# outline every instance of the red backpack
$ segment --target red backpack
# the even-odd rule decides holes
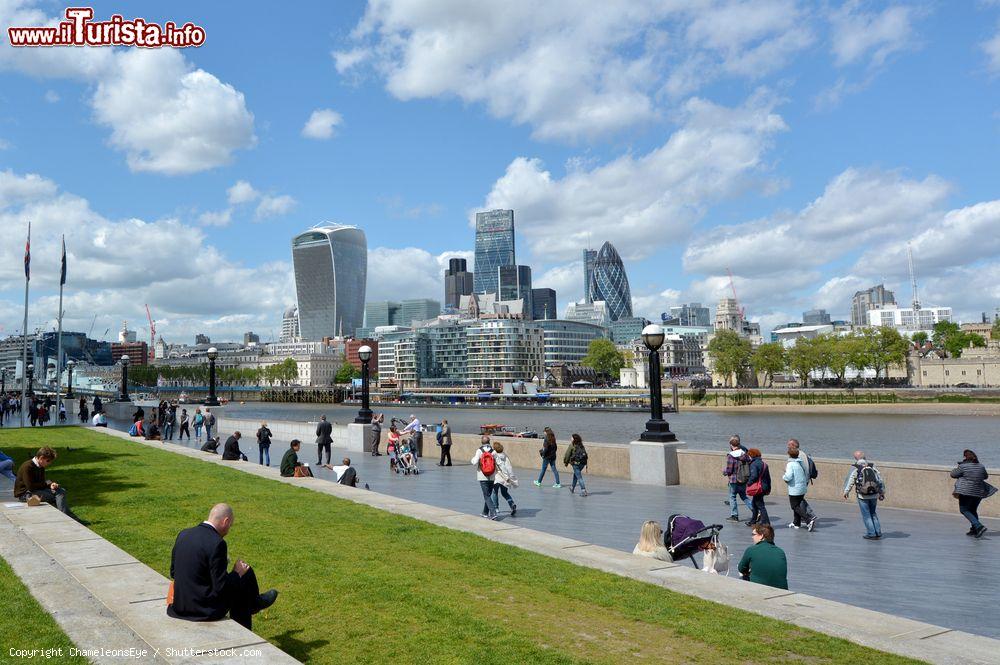
[[[481,450],[479,462],[479,471],[486,476],[494,475],[496,468],[495,460],[491,451],[487,450]]]

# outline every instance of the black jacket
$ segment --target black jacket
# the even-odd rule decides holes
[[[167,606],[167,614],[172,617],[194,621],[210,621],[224,618],[238,589],[240,577],[234,572],[227,572],[228,550],[226,542],[212,525],[202,523],[197,526],[181,531],[176,540],[171,556],[170,575],[174,582],[174,603]]]
[[[762,495],[769,495],[771,491],[771,478],[769,468],[760,456],[752,460],[749,469],[748,485],[753,485],[762,475]]]
[[[349,466],[340,477],[338,483],[346,485],[356,487],[357,479],[357,473],[353,466]]]
[[[222,459],[227,460],[239,460],[245,458],[245,456],[239,448],[239,440],[234,436],[230,436],[227,440],[225,444]]]
[[[317,425],[316,434],[317,437],[316,442],[318,444],[332,444],[332,424],[326,421],[322,421]]]
[[[270,446],[272,434],[269,428],[261,427],[256,433],[258,445],[268,447],[266,446]]]

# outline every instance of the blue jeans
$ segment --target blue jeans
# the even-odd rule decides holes
[[[174,425],[169,423],[164,425],[163,438],[165,440],[172,440],[174,431]]]
[[[211,438],[212,436],[212,426],[207,424],[205,425],[206,437],[207,438]]]
[[[582,473],[584,467],[580,465],[572,464],[573,472],[573,478],[571,488],[574,489],[579,482],[580,489],[585,491],[586,489]]]
[[[543,459],[541,470],[537,480],[541,484],[547,468],[551,467],[553,473],[555,478],[555,484],[560,484],[559,473],[554,460]]]
[[[959,497],[959,508],[962,515],[969,521],[972,528],[977,530],[983,526],[978,518],[978,514],[977,510],[981,501],[981,497],[976,497],[961,495]]]
[[[491,480],[481,480],[479,481],[484,499],[483,515],[488,515],[491,517],[495,517],[497,513],[497,507],[493,497],[493,488],[495,483]]]
[[[259,464],[263,465],[270,466],[269,445],[263,446],[259,444]]]
[[[0,475],[3,475],[13,481],[16,480],[16,475],[12,472],[13,466],[13,460],[2,460],[0,463]]]
[[[201,432],[203,425],[201,424],[195,424],[194,427],[196,439],[200,441],[201,437]]]
[[[498,483],[494,483],[492,491],[492,500],[495,507],[499,508],[499,495],[502,494],[512,509],[516,505],[507,487]]]
[[[866,530],[866,535],[873,536],[881,536],[881,530],[880,523],[876,513],[878,498],[869,498],[871,499],[858,498],[858,502],[861,514]]]
[[[729,482],[729,501],[731,509],[731,515],[738,518],[738,512],[737,495],[752,513],[753,508],[752,503],[752,499],[746,495],[746,483],[737,483]]]

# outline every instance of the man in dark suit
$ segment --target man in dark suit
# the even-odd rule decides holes
[[[326,451],[326,464],[329,465],[331,460],[332,428],[332,424],[328,422],[326,416],[322,415],[316,430],[316,442],[318,446],[318,465],[323,465],[323,452]]]
[[[241,432],[235,431],[227,440],[225,444],[222,459],[225,460],[241,460],[246,461],[247,457],[241,452],[239,445],[239,441],[241,437]]]
[[[248,629],[252,627],[251,616],[273,604],[279,594],[274,588],[261,595],[254,572],[245,561],[237,560],[231,572],[227,572],[228,548],[224,539],[233,524],[233,510],[228,504],[220,503],[212,508],[207,520],[197,526],[181,531],[176,540],[171,557],[170,575],[173,580],[173,602],[167,606],[167,614],[175,618],[193,621],[211,621],[223,619],[228,612],[231,618]]]

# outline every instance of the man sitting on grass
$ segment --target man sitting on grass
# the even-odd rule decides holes
[[[283,455],[280,466],[280,474],[284,477],[307,476],[313,476],[307,465],[298,461],[298,453],[301,443],[297,438],[290,441],[290,447]]]
[[[14,495],[17,499],[30,505],[37,506],[43,501],[51,504],[64,513],[69,514],[66,496],[66,491],[56,483],[45,479],[45,470],[56,458],[56,453],[51,447],[45,446],[38,450],[35,456],[21,465],[16,476],[13,491]]]
[[[232,571],[227,572],[228,548],[224,539],[231,529],[234,519],[233,509],[227,503],[213,505],[207,520],[197,526],[181,531],[176,540],[171,557],[170,574],[173,581],[173,592],[166,612],[171,617],[193,621],[212,621],[222,619],[228,613],[233,620],[248,629],[252,628],[252,615],[269,607],[275,602],[278,592],[273,589],[261,594],[254,571],[242,560],[237,560]]]

